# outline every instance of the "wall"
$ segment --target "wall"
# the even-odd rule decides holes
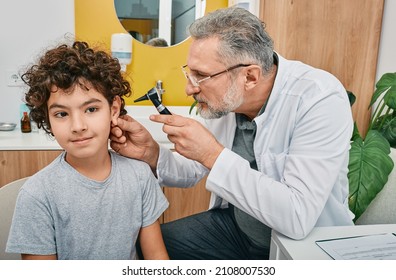
[[[395,49],[396,43],[395,29],[396,23],[396,1],[392,0],[385,0],[382,27],[381,37],[380,41],[378,61],[377,68],[376,81],[378,81],[383,74],[390,72],[396,72],[396,53]]]
[[[58,40],[63,40],[66,33],[74,33],[74,0],[68,0],[56,1],[52,0],[14,0],[10,1],[0,1],[0,66],[0,122],[17,122],[19,125],[19,107],[21,103],[23,88],[19,87],[7,87],[6,74],[8,70],[16,71],[31,63],[43,49],[50,45],[54,45]]]
[[[353,115],[360,133],[364,136],[368,127],[370,113],[368,109],[375,84],[376,72],[384,6],[384,0],[318,0],[314,1],[308,0],[291,1],[287,0],[263,0],[260,9],[260,16],[267,25],[268,32],[274,39],[275,49],[286,58],[300,60],[306,63],[328,71],[336,76],[342,83],[346,89],[353,92],[356,96],[356,101],[352,107]]]
[[[190,106],[193,102],[192,97],[187,97],[184,90],[186,82],[185,78],[181,70],[181,66],[185,64],[190,41],[188,38],[187,40],[168,48],[157,48],[145,45],[133,39],[132,54],[132,63],[127,66],[127,74],[131,81],[133,96],[125,100],[127,105],[134,105],[133,100],[144,94],[151,88],[155,86],[157,80],[162,80],[165,91],[163,98],[164,105],[181,106]],[[92,44],[98,44],[105,48],[110,49],[110,42],[111,34],[116,33],[127,33],[119,21],[116,14],[113,0],[75,0],[75,15],[76,37],[81,40],[84,40]],[[227,0],[207,0],[206,5],[206,11],[210,11],[222,7],[227,7]],[[139,105],[151,105],[150,101],[142,101]]]
[[[5,75],[7,70],[18,69],[27,64],[30,64],[36,56],[40,52],[49,45],[53,45],[58,40],[63,40],[65,33],[74,33],[74,0],[33,0],[14,0],[12,1],[0,1],[0,35],[1,33],[0,46],[0,122],[19,122],[19,107],[21,100],[23,89],[18,87],[7,87],[5,80]],[[393,48],[396,44],[396,38],[392,31],[396,23],[396,1],[386,0],[385,5],[377,71],[377,81],[384,72],[396,72],[396,53]],[[167,77],[154,65],[147,65],[143,57],[140,62],[145,65],[146,71],[153,72],[153,81],[157,76],[164,80]],[[185,60],[184,53],[177,53],[176,58],[181,64]],[[100,29],[96,28],[92,32],[101,33]],[[100,17],[100,21],[106,21],[106,16]],[[86,2],[99,3],[99,0],[95,1],[85,0]],[[146,86],[151,86],[152,81],[148,81]],[[174,69],[175,73],[181,71],[178,69]],[[104,29],[109,35],[111,32]],[[91,4],[91,8],[97,6]],[[160,53],[160,57],[166,53]],[[184,94],[184,92],[178,92],[178,94]],[[172,93],[170,89],[167,93]],[[141,92],[136,92],[136,96]],[[165,84],[165,87],[170,86]]]

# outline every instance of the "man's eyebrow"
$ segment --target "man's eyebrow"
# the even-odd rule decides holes
[[[82,103],[80,107],[83,107],[89,105],[93,103],[102,103],[102,100],[96,98],[92,98]],[[48,108],[49,110],[55,108],[65,109],[69,107],[68,106],[56,103],[52,103]]]
[[[205,75],[210,76],[210,73],[203,70],[195,69],[191,69],[190,67],[190,71],[201,74],[201,75]]]

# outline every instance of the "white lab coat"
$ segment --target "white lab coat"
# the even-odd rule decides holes
[[[210,208],[226,206],[228,201],[280,233],[295,239],[305,238],[315,226],[353,225],[353,215],[348,206],[348,169],[350,141],[353,129],[353,121],[347,93],[340,82],[331,74],[296,61],[290,61],[279,56],[278,71],[272,92],[264,113],[254,119],[257,125],[254,148],[258,171],[251,169],[248,161],[231,151],[236,125],[234,112],[220,119],[204,120],[207,127],[225,147],[207,177],[206,188],[212,192]],[[161,147],[157,170],[158,177],[161,185],[180,187],[191,187],[208,173],[207,169],[198,163],[187,159]]]

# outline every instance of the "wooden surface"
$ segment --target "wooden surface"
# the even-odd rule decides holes
[[[266,25],[268,32],[274,40],[275,51],[287,58],[299,60],[311,65],[328,71],[336,76],[343,84],[346,89],[353,92],[358,97],[353,107],[353,115],[360,131],[365,135],[370,117],[368,106],[375,87],[375,82],[378,51],[382,20],[384,0],[264,0],[260,0],[260,17]]]
[[[0,151],[0,187],[1,187],[8,183],[21,178],[32,175],[47,165],[55,159],[61,152],[60,150],[37,151],[30,150],[32,151]]]
[[[163,222],[167,222],[171,221],[191,215],[197,213],[205,211],[208,209],[210,197],[210,193],[205,189],[206,178],[204,178],[195,186],[190,188],[186,188],[164,187],[164,192],[170,204],[168,209],[164,213],[163,218]]]

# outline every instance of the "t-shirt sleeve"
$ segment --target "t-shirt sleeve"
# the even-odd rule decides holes
[[[47,205],[41,200],[31,194],[23,187],[20,192],[17,199],[16,206],[6,248],[6,252],[13,253],[47,255],[56,254],[55,236],[54,229],[53,220],[51,216]]]
[[[143,209],[142,211],[143,215],[142,220],[142,227],[148,226],[154,223],[167,208],[169,204],[157,180],[154,176],[150,169],[148,169],[148,177],[145,183],[143,191],[142,204]]]

